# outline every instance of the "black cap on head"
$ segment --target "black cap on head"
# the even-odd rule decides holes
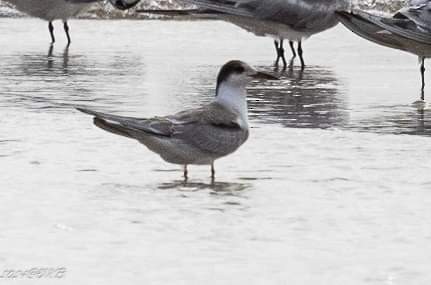
[[[231,75],[235,73],[240,74],[244,72],[245,71],[244,64],[242,61],[236,60],[232,60],[223,65],[218,74],[217,81],[217,90],[219,86],[223,81],[224,81]]]

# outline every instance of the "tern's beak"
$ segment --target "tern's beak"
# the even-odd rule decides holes
[[[121,10],[125,10],[129,9],[133,7],[138,3],[141,1],[139,0],[109,0],[112,5],[116,8]]]
[[[249,76],[255,79],[259,79],[272,80],[279,80],[279,78],[271,74],[265,72],[257,71],[252,74]]]

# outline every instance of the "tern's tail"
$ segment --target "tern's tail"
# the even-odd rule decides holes
[[[132,128],[125,125],[125,123],[133,119],[133,118],[108,114],[95,111],[84,108],[77,107],[76,109],[84,113],[94,116],[94,124],[98,127],[106,131],[119,135],[130,138],[136,138],[136,130]]]
[[[132,130],[129,130],[123,126],[113,123],[106,121],[97,117],[94,117],[94,121],[93,121],[96,126],[104,130],[112,133],[118,135],[134,139],[134,137],[132,134]]]

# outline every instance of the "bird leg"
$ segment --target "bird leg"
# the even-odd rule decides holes
[[[48,25],[49,30],[51,38],[51,43],[55,43],[54,28],[52,22],[50,21]]]
[[[281,38],[279,41],[275,40],[274,43],[276,49],[277,55],[277,56],[276,60],[275,65],[278,66],[280,58],[282,59],[284,68],[288,65],[287,64],[284,54],[283,41]]]
[[[184,167],[184,172],[183,176],[184,174],[184,179],[187,180],[188,179],[188,175],[187,164],[185,164]]]
[[[285,57],[285,52],[283,46],[283,40],[280,40],[280,48],[279,50],[281,58],[283,62],[283,67],[286,68],[287,64]]]
[[[279,45],[277,40],[274,40],[274,45],[276,50],[277,56],[275,63],[276,66],[278,66],[279,62]]]
[[[292,53],[293,54],[292,59],[296,57],[297,56],[296,53],[294,46],[294,42],[293,41],[289,41],[289,43]]]
[[[215,173],[214,162],[212,162],[211,165],[211,177],[214,181],[215,177]]]
[[[301,68],[304,69],[305,65],[304,59],[303,58],[303,54],[302,43],[300,40],[298,43],[298,54],[300,58],[301,64]]]
[[[424,64],[425,58],[422,57],[421,60],[421,65],[420,69],[421,75],[422,84],[421,89],[421,99],[424,100],[424,95],[425,79],[425,68]]]
[[[47,57],[50,58],[52,57],[54,45],[51,44],[49,48]]]
[[[64,30],[66,34],[68,42],[68,46],[69,44],[70,46],[71,40],[69,32],[69,27],[67,21],[64,21]]]

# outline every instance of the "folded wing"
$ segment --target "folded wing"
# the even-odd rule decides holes
[[[248,139],[248,130],[241,128],[237,121],[238,117],[235,113],[227,111],[224,107],[216,103],[212,103],[204,107],[181,112],[171,116],[150,118],[151,119],[120,116],[103,113],[83,108],[76,108],[80,111],[93,116],[95,125],[109,132],[119,135],[139,140],[145,144],[146,137],[151,136],[156,136],[162,139],[174,139],[180,141],[184,144],[195,147],[204,152],[222,156],[230,153],[234,151]]]

